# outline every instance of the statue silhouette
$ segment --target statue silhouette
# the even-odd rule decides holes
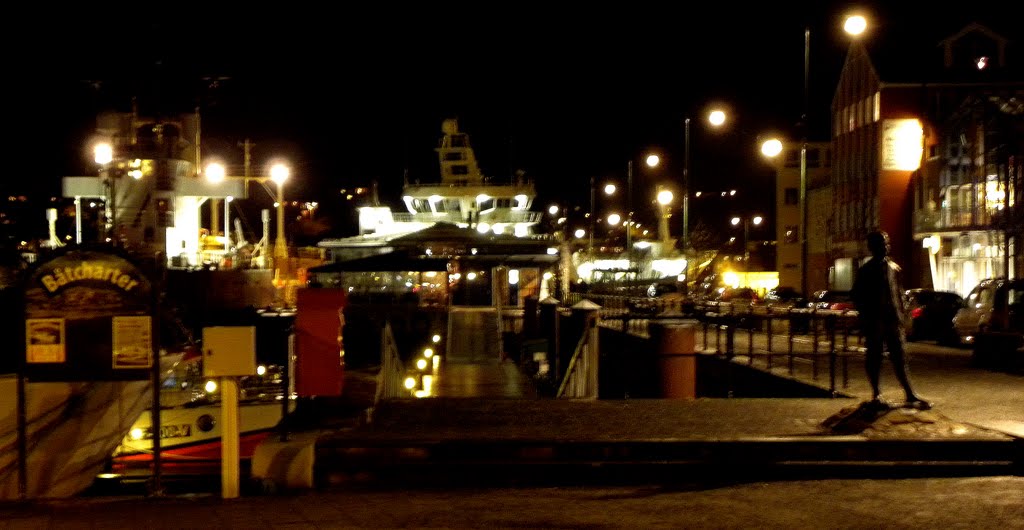
[[[867,246],[873,256],[858,269],[852,291],[853,300],[858,313],[860,326],[865,342],[866,352],[865,367],[872,390],[872,404],[887,407],[880,397],[880,372],[883,361],[883,347],[887,348],[897,378],[905,393],[906,406],[923,410],[931,409],[931,404],[917,396],[912,388],[904,348],[904,322],[905,316],[901,275],[901,267],[888,257],[890,246],[888,234],[883,231],[873,231],[866,236]]]

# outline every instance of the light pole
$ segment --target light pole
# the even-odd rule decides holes
[[[273,165],[270,172],[271,178],[277,185],[277,226],[274,250],[274,258],[278,263],[276,264],[278,268],[288,255],[285,235],[284,212],[285,205],[284,201],[283,188],[284,182],[289,178],[290,172],[289,168],[281,163]]]
[[[109,196],[106,202],[106,206],[109,211],[107,218],[110,225],[107,231],[107,236],[116,246],[116,186],[115,181],[116,175],[112,174],[110,166],[113,159],[113,149],[111,144],[105,143],[99,143],[94,146],[94,160],[100,167],[101,174],[106,179],[109,190]]]
[[[686,277],[688,282],[690,276],[690,264],[692,260],[689,257],[690,246],[689,229],[689,206],[690,168],[691,122],[691,118],[686,117],[684,121],[684,163],[682,185],[682,211],[683,219],[682,248],[683,254],[687,261],[687,272]],[[714,127],[720,127],[726,122],[726,115],[724,111],[719,109],[713,109],[708,113],[707,118],[709,124]]]
[[[743,224],[743,238],[742,243],[744,262],[744,271],[749,273],[749,252],[748,247],[750,222],[757,226],[759,226],[763,221],[763,217],[756,215],[751,218],[746,217],[742,218],[738,217],[733,217],[731,220],[731,225],[736,226],[742,222]]]
[[[807,219],[808,215],[807,188],[808,110],[809,85],[810,37],[810,28],[805,26],[804,39],[803,97],[803,106],[801,118],[801,141],[799,182],[800,224],[801,261],[801,292],[806,295],[808,287],[808,232]]]
[[[625,224],[626,232],[626,245],[627,257],[629,265],[628,268],[632,270],[632,239],[630,225],[633,218],[633,192],[632,188],[633,172],[633,163],[632,159],[628,161],[627,172],[627,212]]]
[[[801,117],[801,138],[799,192],[800,214],[801,274],[801,292],[806,295],[808,291],[808,238],[807,161],[809,118],[809,74],[810,52],[810,28],[805,26],[804,36],[803,77],[803,105]],[[867,29],[867,20],[862,15],[851,15],[846,17],[844,24],[844,31],[851,36],[859,36]]]
[[[670,246],[671,242],[669,228],[670,206],[674,197],[673,193],[667,189],[661,189],[658,193],[656,198],[661,210],[659,218],[659,234],[662,245],[662,254],[666,255],[666,249]]]
[[[225,252],[230,250],[231,237],[230,234],[230,216],[229,205],[233,200],[233,196],[227,196],[224,200],[224,222]]]

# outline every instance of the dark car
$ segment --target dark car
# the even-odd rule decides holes
[[[808,305],[812,309],[843,311],[851,310],[855,309],[850,291],[836,290],[822,290],[814,292]]]
[[[953,318],[963,306],[965,300],[957,293],[921,288],[904,291],[905,307],[907,314],[907,340],[913,341],[932,340],[945,344],[959,344],[959,337],[953,325]]]
[[[789,287],[779,286],[768,291],[764,298],[764,303],[778,307],[805,307],[807,302],[803,295],[793,287]]]

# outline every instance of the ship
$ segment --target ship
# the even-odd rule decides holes
[[[98,475],[148,459],[154,431],[161,433],[161,455],[211,456],[219,452],[219,399],[199,381],[200,393],[184,375],[196,375],[197,360],[187,354],[197,343],[188,336],[207,326],[249,326],[286,330],[294,316],[294,294],[301,282],[297,271],[323,262],[316,256],[300,256],[287,246],[282,232],[271,245],[268,214],[264,214],[263,237],[245,237],[236,213],[235,233],[228,229],[231,200],[248,198],[249,183],[265,180],[246,166],[242,177],[210,179],[201,171],[199,113],[149,118],[133,111],[105,113],[97,117],[97,175],[63,177],[63,196],[74,201],[73,242],[51,236],[52,247],[30,264],[17,257],[0,264],[0,292],[5,300],[6,336],[13,337],[0,368],[0,452],[0,499],[72,497],[90,488]],[[51,256],[122,256],[149,264],[144,274],[153,280],[152,290],[162,292],[160,311],[145,312],[160,328],[160,347],[134,346],[133,354],[159,368],[161,428],[150,429],[153,388],[149,374],[119,375],[112,380],[91,377],[89,372],[66,374],[60,355],[34,367],[56,367],[42,377],[26,376],[25,359],[29,347],[45,353],[51,336],[44,317],[28,332],[26,316],[18,309],[27,290],[50,290],[37,297],[53,320],[73,325],[92,325],[66,307],[71,299],[86,313],[117,297],[110,290],[126,290],[130,284],[113,280],[64,289],[64,285],[28,286],[29,280]],[[270,432],[294,406],[295,395],[283,374],[291,354],[288,337],[276,337],[256,356],[265,373],[252,376],[259,393],[245,396],[241,403],[241,431],[248,448]],[[224,205],[223,225],[218,224],[220,205]],[[113,354],[107,338],[107,360]]]

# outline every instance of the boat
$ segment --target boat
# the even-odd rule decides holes
[[[247,196],[249,167],[242,178],[212,182],[200,176],[199,113],[148,119],[133,111],[129,113],[102,113],[97,119],[97,135],[106,141],[98,175],[63,177],[63,195],[75,203],[75,240],[55,252],[77,252],[95,245],[133,256],[167,258],[160,268],[164,282],[154,288],[166,294],[166,311],[153,319],[196,331],[212,325],[264,325],[281,318],[298,284],[296,271],[322,262],[286,254],[269,261],[268,220],[264,220],[263,240],[251,245],[239,231],[238,237],[219,236],[219,250],[202,236],[202,205]],[[141,462],[152,441],[150,423],[153,389],[149,376],[123,377],[119,380],[90,379],[87,374],[76,374],[70,379],[35,379],[19,374],[25,354],[21,347],[10,347],[0,360],[0,424],[0,499],[72,497],[88,489],[98,475],[111,471],[117,463]],[[161,349],[133,346],[135,354],[158,359],[161,376],[161,426],[162,454],[211,456],[219,452],[219,401],[213,395],[188,395],[167,385],[182,382],[179,371],[197,363],[186,355],[189,341],[170,340],[161,332]],[[267,435],[293,405],[291,392],[280,389],[271,397],[241,399],[241,429],[250,444]],[[6,312],[19,307],[29,266],[23,259],[0,262],[0,287]],[[287,336],[261,362],[269,375],[280,373],[290,354]],[[4,336],[22,337],[26,330],[26,318],[16,310],[5,316]],[[48,309],[54,320],[78,320],[73,311],[52,300]],[[89,296],[111,296],[100,292],[78,297],[83,309],[90,306]],[[46,340],[43,324],[39,324],[39,340]],[[107,341],[106,354],[109,360],[112,346]],[[258,313],[259,308],[278,309]]]
[[[537,194],[534,184],[521,171],[504,180],[487,177],[481,171],[467,133],[460,131],[457,119],[447,119],[442,122],[442,135],[436,149],[440,172],[440,182],[428,183],[417,181],[404,183],[401,198],[406,212],[393,212],[390,207],[380,205],[376,197],[372,204],[359,208],[359,236],[389,237],[408,234],[419,231],[439,223],[448,223],[460,228],[471,228],[482,234],[510,234],[520,238],[534,237],[536,228],[541,219],[541,214],[531,210]],[[330,246],[333,241],[327,240],[319,246]]]
[[[186,475],[217,475],[220,471],[222,424],[219,388],[216,380],[202,376],[202,357],[191,351],[168,368],[161,389],[160,435],[161,474],[172,477]],[[294,393],[284,391],[286,375],[280,365],[260,365],[255,376],[241,377],[239,383],[239,456],[244,460],[250,459],[258,445],[274,433],[287,413],[295,411]],[[153,434],[151,414],[145,413],[138,416],[110,456],[110,460],[102,474],[103,478],[133,479],[140,476],[147,477],[153,472]]]

